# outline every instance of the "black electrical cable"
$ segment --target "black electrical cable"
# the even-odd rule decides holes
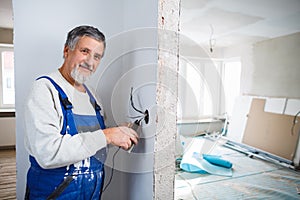
[[[115,157],[118,152],[120,149],[120,147],[118,147],[118,149],[113,155],[112,161],[112,165],[111,174],[108,182],[107,183],[105,187],[103,187],[102,192],[103,193],[107,188],[110,184],[112,180],[114,171]]]
[[[132,108],[136,111],[142,114],[146,114],[140,110],[136,108],[133,102],[133,97],[132,93],[133,91],[133,87],[131,87],[130,100]]]
[[[300,111],[298,111],[298,113],[294,116],[293,123],[291,130],[291,134],[293,135],[294,133],[294,128],[297,122],[297,118],[300,113]]]
[[[133,101],[133,96],[132,91],[133,93],[133,87],[131,87],[130,98],[131,105],[134,110],[144,115],[138,120],[137,119],[137,124],[138,124],[144,119],[146,123],[147,125],[149,121],[149,111],[147,110],[144,112],[136,108]]]

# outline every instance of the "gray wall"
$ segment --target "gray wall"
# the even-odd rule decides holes
[[[89,84],[94,87],[103,101],[104,108],[107,112],[107,125],[114,125],[120,122],[130,120],[127,115],[136,115],[128,106],[130,87],[133,86],[140,105],[143,109],[147,108],[154,113],[157,56],[157,42],[155,29],[144,29],[148,27],[157,27],[157,1],[130,1],[125,4],[123,0],[110,1],[99,0],[81,1],[76,0],[68,1],[55,1],[13,0],[14,18],[15,69],[16,79],[16,128],[17,168],[17,198],[22,200],[25,191],[26,173],[29,166],[28,157],[23,142],[23,132],[24,128],[23,119],[26,115],[22,109],[32,82],[40,75],[53,71],[60,67],[63,61],[62,57],[63,45],[68,31],[77,25],[86,24],[94,25],[104,32],[108,39],[106,55],[100,65],[99,70]],[[116,169],[112,183],[105,193],[103,199],[142,199],[152,199],[152,167],[152,154],[154,127],[152,123],[155,115],[151,114],[150,124],[144,125],[141,143],[130,156],[125,152],[119,152],[116,158]],[[111,165],[108,156],[108,170]],[[128,29],[136,29],[129,32]]]
[[[150,111],[150,120],[149,124],[143,123],[143,127],[140,136],[139,144],[130,155],[122,150],[117,154],[112,181],[103,195],[103,199],[128,199],[133,200],[146,199],[152,199],[153,194],[153,148],[155,129],[155,108],[156,86],[157,50],[157,10],[157,1],[128,1],[124,7],[123,21],[124,31],[111,37],[108,42],[108,48],[106,54],[106,61],[102,63],[105,67],[98,71],[100,79],[95,80],[98,93],[111,98],[103,99],[103,104],[105,108],[110,108],[106,114],[109,124],[113,126],[126,121],[134,121],[128,117],[140,115],[132,109],[129,102],[130,96],[130,90],[133,86],[133,99],[136,106],[143,111],[147,109]],[[116,149],[110,147],[110,153],[107,161],[106,173],[107,180],[111,175],[112,155]]]

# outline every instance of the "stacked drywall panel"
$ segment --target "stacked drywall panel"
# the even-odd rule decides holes
[[[290,161],[295,165],[299,165],[300,151],[299,139],[300,121],[299,113],[300,109],[300,99],[274,98],[246,96],[242,96],[236,102],[232,118],[230,122],[227,136],[230,140],[250,146],[279,157]]]

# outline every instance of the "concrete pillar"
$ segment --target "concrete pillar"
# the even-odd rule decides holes
[[[157,76],[157,83],[156,100],[157,110],[156,123],[157,127],[156,131],[154,149],[154,153],[153,194],[154,195],[153,199],[162,200],[169,200],[174,199],[175,162],[175,140],[177,128],[176,129],[177,95],[177,87],[179,59],[179,22],[180,0],[174,0],[170,1],[162,0],[158,0],[158,63]]]

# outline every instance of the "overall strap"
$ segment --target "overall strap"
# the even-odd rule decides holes
[[[48,79],[54,86],[58,92],[62,110],[62,112],[64,116],[63,126],[61,132],[62,135],[69,134],[73,136],[73,135],[77,134],[77,129],[75,125],[75,121],[74,121],[72,109],[73,107],[67,96],[60,86],[51,78],[47,76],[42,76],[36,79],[38,80],[44,78]]]
[[[103,117],[100,112],[101,110],[101,108],[97,103],[95,99],[85,84],[84,86],[90,98],[90,100],[95,109],[96,115],[99,123],[102,130],[105,129],[105,125],[104,122]]]

